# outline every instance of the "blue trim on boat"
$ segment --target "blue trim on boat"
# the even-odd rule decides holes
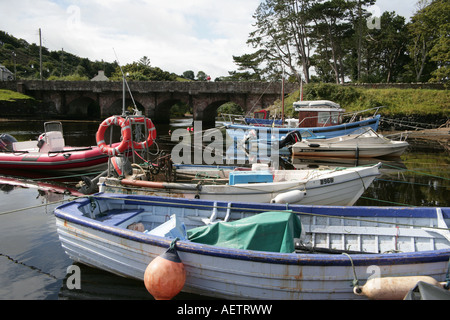
[[[364,120],[347,123],[325,127],[306,127],[304,128],[300,127],[296,128],[274,127],[254,126],[250,125],[228,124],[227,128],[231,129],[258,130],[277,130],[279,134],[285,134],[289,132],[296,131],[301,132],[307,130],[317,135],[322,135],[327,138],[348,134],[357,129],[357,128],[369,126],[376,131],[377,131],[379,124],[380,119],[380,115],[377,115],[372,118]]]
[[[184,241],[178,241],[176,246],[178,251],[225,258],[276,264],[316,266],[350,266],[353,261],[353,266],[386,265],[411,264],[423,263],[446,262],[450,257],[450,249],[410,253],[368,254],[351,254],[352,261],[346,255],[283,253],[264,252],[224,248]],[[428,207],[356,207],[326,206],[281,205],[275,204],[243,203],[235,203],[234,207],[242,211],[255,212],[292,210],[297,213],[312,213],[320,215],[355,217],[425,217],[432,218],[436,217],[436,208]],[[89,228],[97,230],[123,238],[139,242],[166,248],[171,244],[171,240],[156,236],[132,231],[117,227],[105,226],[100,222],[83,216],[77,208],[90,203],[90,199],[82,198],[57,207],[54,212],[57,218]],[[179,199],[164,197],[141,196],[110,194],[95,194],[94,197],[100,201],[106,201],[113,197],[115,201],[124,201],[124,204],[142,204],[144,200],[148,205],[151,201],[153,205],[167,207],[168,204],[183,208],[191,207],[196,208],[213,206],[215,201],[191,199]],[[450,218],[450,207],[441,207],[442,213],[445,219]],[[221,210],[225,210],[229,202],[217,201],[216,206]]]

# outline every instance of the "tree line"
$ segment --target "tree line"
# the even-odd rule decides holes
[[[292,81],[337,83],[352,82],[376,83],[411,82],[448,82],[450,74],[450,0],[421,0],[416,4],[417,10],[409,22],[394,12],[384,12],[378,18],[370,11],[376,0],[263,0],[254,14],[254,31],[250,33],[247,43],[253,48],[255,52],[233,57],[239,70],[230,72],[229,80],[259,81],[280,79],[283,74]]]
[[[15,37],[5,32],[0,30],[0,63],[10,70],[14,74],[17,79],[25,79],[32,80],[41,78],[40,56],[42,56],[42,79],[49,80],[78,81],[86,81],[91,79],[97,75],[99,70],[103,70],[106,76],[112,81],[122,81],[122,71],[129,81],[178,81],[183,79],[188,80],[207,81],[209,78],[204,71],[199,71],[196,78],[194,72],[190,70],[186,71],[181,75],[165,71],[158,67],[152,66],[149,58],[145,56],[138,60],[120,67],[117,62],[92,61],[87,58],[82,58],[68,52],[63,49],[55,51],[50,51],[45,46],[40,47],[34,43],[30,44],[26,41]]]

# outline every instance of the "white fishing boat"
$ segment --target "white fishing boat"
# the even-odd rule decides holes
[[[312,139],[299,141],[292,145],[291,150],[293,156],[333,157],[356,158],[397,157],[403,154],[410,144],[404,140],[392,140],[387,138],[382,135],[377,133],[372,128],[365,128],[360,132],[348,135],[325,139]]]
[[[74,261],[105,270],[121,276],[141,280],[154,298],[164,293],[150,290],[152,283],[147,270],[151,269],[153,276],[167,271],[166,276],[180,278],[182,282],[178,290],[206,296],[228,299],[278,299],[282,300],[311,299],[402,299],[420,280],[439,286],[448,286],[450,282],[446,277],[449,269],[450,247],[450,208],[413,207],[338,207],[245,203],[109,194],[97,194],[86,198],[80,198],[55,209],[57,231],[63,248]],[[184,280],[178,273],[172,274],[166,269],[157,269],[158,261],[168,248],[176,253],[181,261]]]
[[[263,164],[257,164],[250,168],[242,170],[224,167],[185,165],[177,166],[177,174],[191,174],[191,178],[198,179],[187,183],[148,181],[148,175],[142,173],[140,169],[134,170],[127,175],[127,170],[118,170],[122,175],[101,177],[98,182],[100,192],[176,197],[179,198],[232,201],[237,202],[283,203],[300,204],[331,205],[353,205],[370,185],[379,174],[380,163],[366,167],[340,168],[317,170],[319,169],[301,170],[276,170]]]

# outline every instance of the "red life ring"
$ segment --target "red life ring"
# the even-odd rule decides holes
[[[129,128],[130,126],[130,121],[132,124],[141,123],[145,123],[147,129],[149,133],[146,141],[140,142],[133,141],[133,145],[134,149],[138,149],[139,150],[147,148],[145,147],[150,147],[154,142],[156,139],[156,129],[150,118],[142,117],[138,117],[136,118],[127,118],[124,123],[124,126]]]
[[[96,139],[98,147],[100,148],[102,152],[109,155],[114,156],[118,155],[128,149],[129,145],[129,142],[131,138],[131,131],[130,127],[125,125],[125,121],[122,117],[118,116],[111,116],[103,121],[100,125],[98,130],[96,134]],[[120,144],[115,148],[107,146],[104,140],[104,135],[107,129],[110,125],[117,125],[121,127],[122,140]]]

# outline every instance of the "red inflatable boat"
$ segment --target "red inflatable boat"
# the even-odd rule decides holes
[[[98,146],[84,147],[71,147],[65,146],[62,130],[62,124],[59,122],[48,122],[44,124],[45,133],[40,136],[38,140],[18,142],[15,138],[7,134],[0,134],[0,169],[36,170],[72,172],[92,172],[104,170],[107,168],[108,155],[102,152]]]

